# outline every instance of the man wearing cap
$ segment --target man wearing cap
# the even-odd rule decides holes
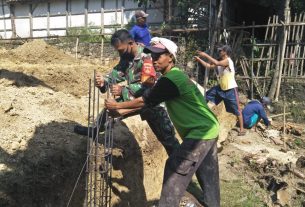
[[[264,123],[267,127],[270,125],[270,122],[266,114],[265,108],[267,108],[267,106],[271,105],[271,101],[270,98],[266,97],[264,97],[260,100],[262,101],[257,100],[253,100],[248,103],[245,107],[242,112],[244,124],[244,127],[248,129],[253,128],[251,127],[255,126],[255,130],[258,122],[262,119],[263,119]]]
[[[146,19],[149,14],[148,14],[141,10],[135,12],[136,26],[135,24],[129,32],[135,41],[135,42],[144,44],[145,46],[149,46],[151,38],[150,31],[149,33],[148,27],[146,23]]]
[[[124,29],[115,32],[111,38],[111,44],[115,50],[119,52],[120,57],[120,61],[118,65],[114,67],[110,74],[104,78],[101,74],[96,74],[96,85],[102,93],[105,93],[110,86],[112,94],[116,96],[119,102],[129,101],[142,95],[144,91],[151,87],[150,81],[155,78],[156,74],[151,62],[151,68],[146,60],[152,58],[143,52],[144,47],[135,43],[128,31]],[[175,136],[175,131],[171,122],[165,109],[159,105],[136,111],[133,115],[137,113],[141,116],[142,120],[146,120],[148,124],[157,138],[165,148],[168,154],[171,154],[174,149],[179,145],[179,143]],[[88,127],[80,126],[75,126],[74,131],[79,134],[87,135],[88,131]],[[106,113],[103,111],[97,119],[101,126],[100,130],[102,130],[106,119]],[[97,134],[97,126],[94,129],[90,128],[89,133],[93,132]],[[126,81],[127,81],[127,85],[123,86],[117,84]],[[125,112],[120,111],[124,116]],[[89,134],[93,136],[95,135]]]
[[[187,187],[195,173],[202,189],[205,206],[210,207],[220,207],[219,179],[217,149],[217,139],[219,131],[219,124],[216,117],[206,104],[202,94],[190,78],[175,65],[177,49],[177,45],[168,39],[162,38],[154,38],[151,46],[145,48],[144,52],[151,53],[154,66],[157,72],[161,72],[162,75],[153,88],[144,92],[143,96],[130,101],[119,103],[112,99],[105,100],[105,107],[111,110],[130,109],[141,107],[152,107],[162,102],[165,102],[170,118],[183,141],[179,147],[173,152],[167,160],[165,166],[162,190],[158,207],[178,207],[181,199],[185,192]]]
[[[234,64],[230,56],[232,52],[231,47],[227,45],[225,45],[218,49],[220,57],[220,61],[215,59],[206,53],[201,51],[197,51],[199,56],[195,56],[195,60],[202,64],[205,67],[209,69],[216,69],[219,76],[219,85],[212,88],[206,92],[206,99],[216,105],[217,105],[222,101],[224,101],[225,107],[227,112],[232,113],[237,116],[240,126],[240,130],[238,134],[240,136],[245,135],[245,131],[243,127],[243,120],[241,111],[239,105],[239,99],[237,89],[237,84],[235,78],[235,73]],[[207,59],[209,63],[206,62],[199,57]]]

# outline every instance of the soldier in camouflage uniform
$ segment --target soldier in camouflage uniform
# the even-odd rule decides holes
[[[110,74],[104,78],[97,74],[97,86],[103,94],[108,90],[109,86],[113,94],[118,96],[117,101],[123,102],[132,100],[137,97],[140,97],[147,88],[141,82],[141,75],[143,60],[147,54],[143,53],[144,46],[135,43],[127,30],[119,30],[114,33],[111,39],[111,45],[120,53],[120,61],[118,65],[114,67]],[[164,107],[159,105],[152,108],[139,109],[135,114],[140,114],[142,120],[146,120],[153,132],[157,138],[165,148],[169,155],[179,144],[179,143],[175,136],[174,128]],[[88,131],[87,127],[76,125],[74,131],[79,134],[87,135]],[[97,119],[102,129],[107,118],[103,110]],[[123,86],[119,86],[118,84],[110,84],[113,83],[118,83],[127,81],[127,85]],[[96,133],[96,127],[94,130],[89,129],[89,133],[93,131]]]

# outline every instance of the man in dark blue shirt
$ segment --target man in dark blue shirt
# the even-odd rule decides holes
[[[248,103],[245,107],[242,112],[243,117],[244,127],[249,129],[256,125],[260,120],[261,119],[263,119],[264,123],[267,127],[270,125],[270,122],[267,117],[265,109],[269,105],[271,104],[271,100],[267,97],[263,97],[261,101],[261,102],[258,100],[253,100]]]
[[[144,44],[145,46],[149,46],[150,44],[151,36],[146,23],[146,19],[148,15],[148,14],[141,10],[135,12],[136,23],[129,32],[135,41],[135,42]]]

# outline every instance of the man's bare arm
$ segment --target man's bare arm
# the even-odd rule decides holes
[[[204,61],[197,56],[195,56],[195,60],[198,62],[206,68],[211,69],[215,69],[216,67],[216,65],[212,64],[210,64]]]
[[[141,97],[134,99],[130,101],[122,102],[117,102],[113,99],[106,99],[105,102],[105,108],[112,110],[113,109],[135,109],[143,107],[145,105],[144,101],[142,97]]]
[[[226,67],[229,65],[228,59],[227,58],[223,60],[218,61],[218,60],[215,59],[206,53],[201,51],[197,51],[198,55],[201,57],[205,58],[213,65],[219,66]]]

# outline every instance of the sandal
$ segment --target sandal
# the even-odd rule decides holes
[[[241,133],[241,130],[238,134],[238,136],[245,136],[246,135],[246,131],[242,131]]]

